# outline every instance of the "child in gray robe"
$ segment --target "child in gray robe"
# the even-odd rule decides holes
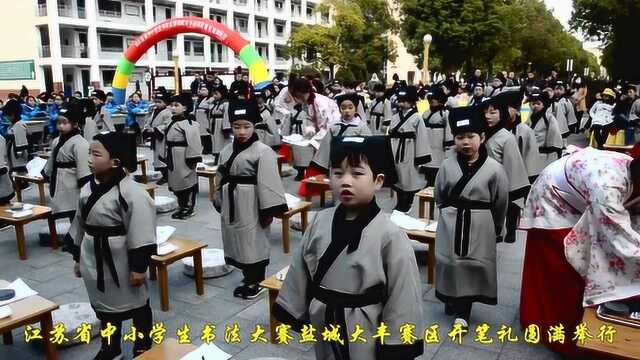
[[[8,163],[6,143],[4,136],[0,135],[0,205],[5,205],[9,204],[15,193],[11,179]]]
[[[502,230],[509,200],[509,183],[502,165],[487,155],[487,150],[482,143],[484,139],[485,123],[478,108],[461,107],[450,110],[450,125],[454,136],[456,155],[446,159],[436,177],[434,194],[437,206],[440,210],[436,233],[436,297],[445,304],[445,314],[455,316],[454,326],[468,330],[470,316],[473,302],[480,302],[491,305],[497,305],[496,241]]]
[[[265,290],[258,285],[265,277],[265,271],[269,261],[269,228],[273,217],[288,211],[283,184],[278,172],[276,153],[268,146],[259,141],[253,125],[260,120],[255,100],[233,100],[229,106],[229,118],[232,125],[234,140],[222,150],[215,183],[217,187],[213,201],[214,206],[221,215],[222,238],[226,262],[242,270],[244,277],[243,284],[234,290],[233,296],[245,299],[254,299]]]
[[[172,101],[164,88],[157,90],[154,96],[154,106],[148,114],[142,132],[144,139],[150,141],[152,152],[153,150],[153,166],[155,171],[159,171],[162,175],[161,179],[157,181],[157,185],[162,185],[168,183],[168,173],[167,164],[161,160],[166,151],[165,131],[170,123],[173,115],[171,109],[166,106]]]
[[[393,115],[391,103],[386,97],[385,94],[386,89],[384,83],[376,83],[373,88],[375,98],[371,103],[368,110],[368,116],[367,118],[372,134],[377,135],[385,135]]]
[[[377,205],[375,195],[385,182],[395,183],[396,174],[388,141],[384,136],[352,137],[334,138],[331,147],[331,185],[335,198],[339,199],[339,205],[319,212],[305,232],[300,246],[293,255],[291,264],[272,311],[280,322],[290,325],[294,331],[302,332],[313,326],[320,334],[325,328],[337,327],[341,342],[317,342],[314,347],[316,359],[351,359],[355,360],[376,359],[414,359],[423,353],[422,331],[423,327],[422,290],[415,256],[405,232],[397,227]],[[403,326],[415,326],[415,341],[401,342],[400,333]],[[368,337],[367,342],[349,342],[356,327],[360,327]],[[386,325],[390,335],[384,339],[384,343],[371,337],[382,324]]]
[[[426,128],[424,122],[417,112],[416,103],[418,99],[417,87],[409,86],[399,90],[397,96],[400,111],[393,116],[390,126],[389,135],[395,159],[395,165],[398,176],[398,181],[394,186],[397,196],[396,210],[404,212],[410,211],[415,193],[426,187],[426,180],[419,172],[419,167],[431,161],[431,151]]]
[[[549,106],[550,100],[547,94],[535,88],[528,96],[528,100],[531,110],[531,115],[528,120],[528,124],[534,131],[540,156],[538,163],[536,168],[541,171],[548,165],[562,156],[563,142],[556,119],[551,113]]]
[[[213,145],[212,152],[216,164],[219,164],[219,156],[222,149],[231,142],[231,127],[228,120],[228,99],[227,88],[223,85],[221,85],[213,88],[213,96],[214,100],[210,116],[211,128],[210,132],[212,136]]]
[[[177,198],[179,209],[171,215],[172,219],[184,220],[195,215],[195,206],[198,189],[197,163],[202,161],[202,149],[199,124],[190,116],[190,112],[193,107],[193,101],[190,93],[183,93],[172,98],[172,110],[174,114],[165,130],[166,156],[160,160],[167,164],[169,190],[173,192]]]
[[[198,99],[195,105],[195,121],[199,124],[201,141],[203,147],[202,154],[212,154],[212,138],[210,133],[211,125],[211,121],[210,116],[213,103],[215,99],[209,94],[209,90],[204,82],[199,89]]]
[[[26,123],[21,120],[21,108],[16,100],[8,100],[3,109],[4,116],[8,118],[11,124],[5,136],[7,147],[8,158],[11,172],[26,173],[27,171],[26,165],[28,161],[28,150],[27,127]]]
[[[52,141],[51,145],[53,150],[42,172],[42,176],[50,183],[49,188],[53,213],[54,218],[69,218],[71,222],[75,216],[80,190],[90,178],[91,174],[88,163],[89,151],[89,143],[81,136],[78,124],[85,112],[78,101],[68,104],[66,108],[61,109],[57,119],[57,128],[59,136]]]
[[[146,273],[151,257],[156,251],[155,229],[156,225],[155,207],[152,199],[140,184],[134,182],[125,169],[133,172],[136,168],[136,140],[134,135],[113,132],[97,134],[90,146],[91,152],[89,164],[94,177],[81,189],[76,215],[65,241],[66,249],[73,255],[75,275],[84,280],[90,303],[101,322],[101,330],[115,325],[115,331],[111,338],[102,337],[102,346],[95,359],[116,359],[122,356],[121,345],[122,321],[133,318],[133,326],[145,337],[136,339],[133,349],[133,358],[151,348],[151,340],[148,335],[152,327],[152,316],[146,279]]]
[[[261,90],[254,90],[253,95],[256,100],[260,117],[260,121],[256,123],[254,127],[260,141],[269,146],[275,150],[279,149],[281,142],[280,132],[276,123],[272,115],[272,112],[266,104],[267,97],[265,92]]]
[[[424,121],[431,152],[431,161],[423,166],[427,183],[427,186],[433,186],[437,172],[446,156],[448,151],[453,145],[453,137],[450,130],[448,121],[449,111],[445,105],[448,98],[440,86],[436,86],[431,91],[427,93],[427,98],[429,102],[429,110],[423,113],[422,117]]]

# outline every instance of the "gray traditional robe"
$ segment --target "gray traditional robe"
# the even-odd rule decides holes
[[[199,131],[201,137],[210,136],[209,131],[211,129],[210,112],[213,106],[213,98],[203,99],[196,103],[194,112],[196,121],[199,125]]]
[[[552,112],[557,121],[560,132],[563,138],[567,138],[570,132],[569,127],[577,123],[577,121],[574,110],[573,105],[570,100],[565,97],[563,97],[558,100],[553,102],[551,106]]]
[[[528,125],[521,123],[518,117],[518,124],[510,131],[515,135],[520,153],[530,179],[536,176],[540,173],[541,169],[538,168],[540,155],[534,131]]]
[[[422,190],[426,185],[425,178],[419,172],[419,166],[428,163],[431,159],[431,151],[426,128],[423,120],[418,114],[416,108],[401,111],[393,116],[391,121],[389,134],[393,153],[395,158],[395,165],[398,177],[398,182],[393,186],[399,190],[409,192]]]
[[[47,160],[43,173],[50,183],[49,189],[51,198],[51,205],[54,214],[75,211],[77,206],[81,188],[90,179],[91,171],[88,165],[89,155],[89,144],[78,132],[64,140],[59,136],[52,141],[52,154]]]
[[[9,128],[7,132],[7,152],[11,171],[26,172],[26,165],[28,162],[28,151],[27,128],[27,124],[23,121],[18,121]]]
[[[487,156],[486,151],[481,146],[479,159],[470,167],[460,155],[452,156],[445,160],[436,178],[434,195],[440,211],[436,234],[436,297],[446,303],[459,298],[464,298],[471,301],[495,305],[497,301],[496,247],[497,235],[501,234],[506,215],[508,203],[509,183],[503,168],[498,162]]]
[[[630,109],[629,117],[629,121],[637,123],[640,119],[640,98],[636,98],[638,99],[634,100]]]
[[[504,128],[502,128],[491,135],[488,132],[485,144],[488,156],[492,158],[502,165],[509,181],[509,200],[521,208],[524,206],[524,199],[530,187],[527,170],[519,150],[517,141],[511,132]]]
[[[96,122],[94,118],[87,117],[85,120],[85,124],[82,128],[82,134],[85,140],[90,144],[93,140],[94,136],[98,134],[99,133]]]
[[[166,154],[161,160],[167,164],[168,172],[168,181],[169,189],[174,192],[185,190],[193,187],[198,183],[198,179],[196,170],[197,162],[201,161],[202,155],[202,147],[199,130],[199,124],[192,120],[177,116],[173,116],[171,121],[165,130],[166,150]]]
[[[303,235],[301,245],[292,256],[290,267],[276,301],[274,311],[278,320],[288,323],[298,332],[302,324],[311,324],[319,333],[332,325],[339,325],[343,345],[319,341],[314,346],[316,359],[344,359],[339,353],[347,351],[351,360],[388,359],[412,359],[419,356],[423,350],[422,331],[424,324],[422,309],[422,289],[415,257],[406,233],[390,221],[389,216],[379,210],[374,200],[366,212],[353,221],[344,220],[345,209],[341,206],[322,210],[316,215]],[[399,329],[404,324],[416,325],[416,342],[412,345],[402,345]],[[386,337],[383,345],[371,337],[383,321],[388,328],[391,336]],[[367,343],[348,341],[357,324],[363,328]],[[395,356],[386,351],[390,348],[396,350]]]
[[[533,113],[529,118],[527,123],[534,131],[534,132],[538,146],[540,157],[536,168],[541,171],[550,163],[560,158],[561,156],[563,145],[563,140],[558,127],[557,121],[549,112],[545,112],[544,116],[538,118]]]
[[[155,252],[156,211],[153,201],[141,184],[135,182],[123,173],[115,179],[113,184],[98,184],[93,180],[89,181],[81,190],[76,216],[69,232],[70,242],[70,250],[80,265],[80,272],[84,281],[91,305],[98,311],[114,313],[127,311],[144,306],[149,299],[147,283],[137,287],[129,286],[129,272],[145,272],[149,256]]]
[[[319,148],[313,158],[312,162],[320,168],[324,170],[329,174],[330,166],[330,156],[331,142],[334,137],[359,136],[367,136],[372,135],[369,127],[366,122],[358,118],[354,118],[350,123],[341,122],[330,126],[329,130],[322,140]]]
[[[211,132],[213,139],[213,154],[219,154],[224,147],[231,142],[231,138],[229,137],[231,130],[231,125],[228,118],[228,102],[224,101],[216,100],[211,110]]]
[[[153,151],[153,167],[157,169],[166,167],[166,164],[161,160],[166,152],[166,145],[165,132],[168,126],[171,122],[172,112],[169,108],[165,108],[159,111],[154,110],[149,112],[145,121],[144,130],[152,130],[151,148]]]
[[[255,134],[247,143],[241,144],[233,143],[226,146],[220,154],[220,160],[216,178],[216,190],[213,201],[214,206],[221,214],[222,239],[227,263],[242,268],[246,265],[263,262],[268,265],[270,248],[269,241],[269,226],[263,228],[260,224],[260,219],[274,216],[288,211],[283,184],[278,171],[276,153],[268,146],[259,141]]]
[[[307,110],[300,106],[299,109],[294,108],[291,113],[285,116],[281,130],[282,136],[288,136],[294,134],[304,135],[304,129],[308,127],[315,127]],[[313,158],[315,150],[311,145],[302,146],[291,144],[292,155],[295,167],[307,167]]]
[[[445,109],[441,109],[437,111],[427,111],[422,115],[426,128],[427,136],[431,151],[431,161],[424,166],[433,169],[437,169],[441,166],[442,162],[447,156],[447,152],[454,144],[454,139],[450,128],[448,119],[449,115],[449,111]]]
[[[270,110],[266,106],[259,110],[261,121],[255,124],[255,130],[258,136],[259,140],[270,147],[277,146],[281,144],[281,140],[279,131],[276,123],[271,114]]]
[[[9,202],[13,197],[15,193],[11,179],[9,165],[8,161],[7,152],[6,142],[4,136],[0,135],[0,202]]]
[[[386,134],[386,131],[393,115],[391,106],[391,102],[386,98],[378,99],[377,98],[372,101],[368,110],[368,121],[372,134],[377,135],[382,135]]]
[[[106,109],[104,105],[103,105],[98,113],[95,118],[96,120],[97,128],[103,131],[107,131],[112,132],[116,131],[114,123],[112,118],[112,114]]]

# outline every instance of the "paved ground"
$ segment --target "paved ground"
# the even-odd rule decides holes
[[[191,337],[195,344],[200,344],[200,332],[204,324],[210,322],[217,324],[217,345],[233,355],[233,359],[251,359],[261,357],[277,357],[289,359],[315,359],[313,351],[309,346],[297,344],[282,346],[267,344],[249,344],[249,332],[258,324],[269,326],[266,294],[252,302],[233,298],[232,291],[242,278],[238,270],[222,278],[205,280],[205,296],[196,296],[193,280],[182,274],[182,264],[175,264],[169,268],[170,300],[171,309],[167,313],[159,310],[158,288],[154,282],[150,283],[151,304],[154,311],[154,321],[163,321],[168,330],[167,336],[176,337],[175,331],[186,322],[191,328]],[[441,343],[426,346],[422,359],[472,359],[476,360],[495,359],[555,359],[559,357],[541,346],[533,346],[523,342],[519,327],[518,308],[525,237],[520,236],[515,244],[498,246],[498,306],[474,305],[471,320],[471,329],[482,322],[491,325],[490,335],[495,339],[493,345],[481,345],[473,341],[474,336],[467,336],[463,345],[454,344],[447,338],[445,329],[449,329],[452,319],[444,314],[443,305],[434,297],[434,289],[426,283],[424,253],[417,253],[423,288],[424,324],[439,323]],[[14,231],[11,227],[0,232],[0,278],[11,281],[21,277],[41,295],[59,304],[89,300],[82,281],[72,275],[72,260],[69,254],[51,250],[38,244],[38,232],[47,222],[37,222],[26,226],[28,261],[18,260]],[[173,220],[167,215],[160,215],[157,223],[175,226],[178,234],[205,241],[210,247],[221,248],[220,217],[207,199],[207,185],[203,178],[197,206],[197,215],[186,222]],[[26,344],[21,330],[14,330],[15,345],[0,347],[0,359],[44,359],[42,350],[34,344]],[[272,224],[271,249],[271,262],[267,270],[269,276],[289,264],[290,256],[282,253],[280,222]],[[59,351],[61,359],[91,359],[98,349],[100,341],[97,337],[90,344],[64,348]],[[239,323],[242,336],[242,343],[230,345],[224,342],[224,324]],[[513,326],[514,334],[520,337],[519,343],[499,343],[494,332],[503,324]],[[376,196],[383,211],[390,212],[395,203],[389,196],[389,191],[385,189]],[[293,177],[285,177],[284,182],[288,193],[295,193],[298,183],[293,181]],[[294,251],[300,245],[300,232],[291,231],[291,247]],[[25,202],[37,202],[35,188],[25,192]],[[582,144],[584,140],[575,136],[570,143]],[[169,194],[164,186],[156,192],[160,195]],[[316,197],[314,207],[319,206]]]

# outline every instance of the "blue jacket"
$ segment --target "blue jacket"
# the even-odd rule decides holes
[[[131,128],[136,122],[136,114],[148,112],[149,106],[147,102],[142,100],[137,104],[131,101],[127,101],[126,105],[128,113],[127,124]]]
[[[33,107],[33,108],[29,106],[26,104],[21,104],[22,108],[22,116],[27,118],[27,120],[32,118],[35,117],[46,117],[48,116],[47,112],[42,110],[37,106]]]
[[[47,126],[49,131],[49,135],[55,133],[56,129],[56,124],[57,118],[61,108],[57,104],[53,103],[54,104],[49,104],[47,109],[49,121]]]

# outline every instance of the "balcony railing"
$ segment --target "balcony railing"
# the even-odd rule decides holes
[[[124,51],[123,48],[119,47],[101,47],[100,50],[101,52],[105,52],[109,53],[110,52],[121,53]]]
[[[48,45],[42,45],[41,49],[40,50],[40,56],[43,58],[47,58],[51,57],[50,46]]]
[[[122,12],[107,10],[99,10],[99,16],[103,17],[116,18],[121,18],[122,16]]]
[[[233,0],[234,5],[239,6],[246,6],[247,4],[247,0]]]
[[[80,45],[82,46],[64,46],[64,45],[61,47],[62,57],[67,58],[87,58],[86,46]]]
[[[47,5],[45,4],[38,4],[38,6],[36,12],[37,16],[41,17],[46,16],[47,16]]]
[[[86,19],[86,13],[85,8],[77,8],[78,18],[85,19]]]

